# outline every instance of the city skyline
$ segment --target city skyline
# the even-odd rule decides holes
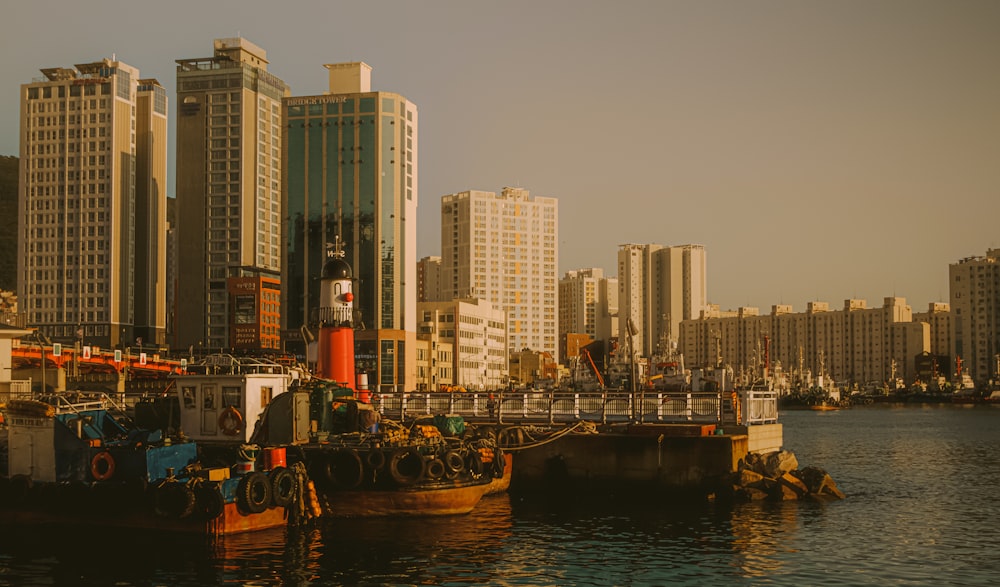
[[[306,3],[277,15],[263,3],[245,2],[236,16],[223,5],[199,5],[197,21],[180,1],[167,12],[139,2],[107,24],[107,1],[58,7],[59,22],[44,16],[54,7],[43,2],[8,7],[2,67],[12,81],[0,97],[0,154],[18,155],[17,87],[41,76],[39,69],[117,57],[162,83],[170,99],[168,195],[175,196],[174,153],[176,114],[175,60],[203,54],[212,38],[240,36],[268,49],[269,70],[289,83],[293,95],[322,94],[323,64],[356,60],[371,63],[379,90],[401,93],[420,105],[423,130],[417,256],[440,255],[440,197],[467,190],[497,191],[508,185],[560,200],[559,273],[596,266],[617,277],[615,259],[620,243],[703,244],[709,256],[708,300],[724,309],[785,303],[802,312],[807,302],[862,298],[873,304],[887,296],[903,296],[915,310],[948,298],[948,264],[1000,246],[993,222],[1000,211],[1000,175],[992,169],[998,157],[1000,79],[995,74],[1000,39],[994,32],[1000,5],[990,2],[749,2],[506,3],[493,6],[451,2],[370,4]],[[158,30],[183,30],[183,35],[150,35],[146,24],[155,13]],[[39,44],[30,25],[45,20],[47,42]]]

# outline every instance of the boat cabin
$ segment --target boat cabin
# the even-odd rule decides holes
[[[180,430],[186,438],[205,444],[215,443],[238,444],[248,443],[265,409],[272,399],[288,390],[296,376],[285,366],[265,359],[218,354],[209,356],[200,362],[189,366],[186,374],[173,376],[180,409]]]

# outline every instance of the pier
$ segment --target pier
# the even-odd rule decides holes
[[[736,410],[729,392],[635,392],[608,390],[591,392],[546,391],[542,392],[462,393],[380,393],[373,398],[377,410],[385,417],[403,421],[442,414],[459,415],[474,425],[495,427],[502,445],[515,453],[511,490],[557,490],[563,487],[585,490],[709,491],[737,470],[749,453],[764,454],[782,449],[782,428],[778,420],[776,391],[741,390]],[[541,429],[561,431],[535,442],[534,432]]]

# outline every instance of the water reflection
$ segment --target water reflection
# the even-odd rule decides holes
[[[993,546],[1000,543],[999,506],[993,481],[1000,466],[1000,409],[872,408],[831,412],[782,413],[786,447],[795,452],[800,464],[824,467],[849,497],[842,501],[732,504],[645,497],[622,493],[585,497],[572,494],[488,497],[469,515],[439,518],[332,520],[301,529],[280,529],[213,540],[75,528],[0,528],[0,585],[200,586],[205,585],[380,585],[393,584],[476,585],[840,585],[995,584],[1000,568]]]
[[[488,578],[488,571],[502,562],[504,546],[512,536],[511,506],[508,495],[486,497],[469,515],[402,519],[343,519],[326,521],[320,528],[320,544],[313,545],[319,556],[317,563],[322,570],[322,580],[337,584],[388,583],[443,584],[447,582],[471,583]]]

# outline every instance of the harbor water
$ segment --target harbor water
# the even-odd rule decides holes
[[[1000,505],[997,482],[1000,477],[1000,406],[876,406],[835,411],[783,411],[785,447],[795,453],[801,466],[814,465],[827,470],[847,495],[844,501],[734,504],[675,502],[664,499],[637,499],[625,493],[584,498],[570,496],[490,496],[468,516],[401,520],[330,520],[306,529],[265,531],[216,541],[75,528],[0,528],[0,586],[45,585],[185,586],[222,585],[796,585],[994,585],[1000,583]]]

